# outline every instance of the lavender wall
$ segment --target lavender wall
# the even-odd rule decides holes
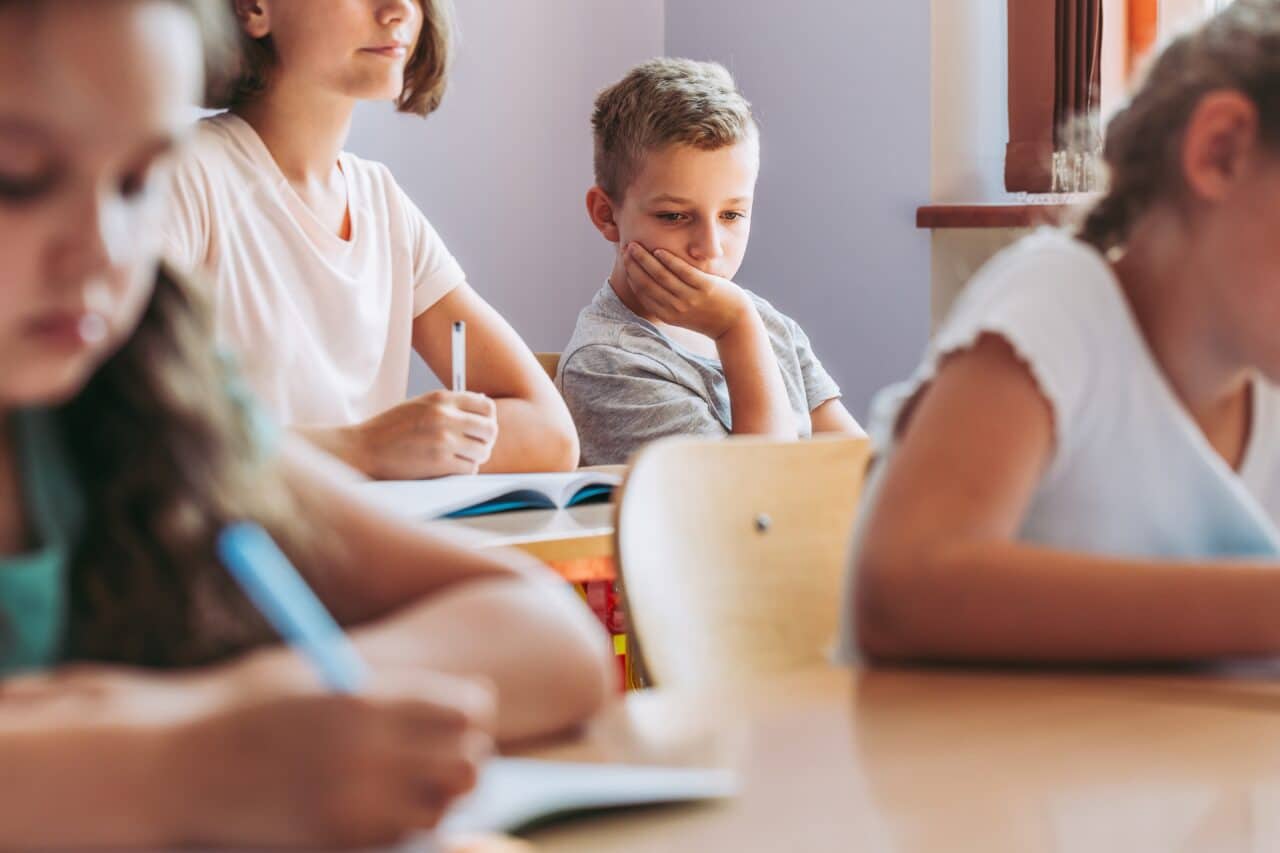
[[[350,147],[361,155],[385,161],[445,238],[475,284],[537,350],[558,350],[567,339],[577,312],[599,285],[609,266],[609,247],[590,229],[581,200],[590,182],[589,109],[595,94],[639,61],[661,53],[722,61],[733,71],[763,124],[763,163],[752,242],[739,279],[800,320],[830,370],[844,387],[850,408],[861,418],[874,390],[909,373],[926,339],[929,311],[929,242],[914,226],[914,209],[930,199],[930,3],[924,0],[877,4],[836,0],[562,0],[457,0],[462,39],[451,90],[442,109],[426,121],[395,115],[386,105],[370,105],[358,112]],[[427,382],[421,369],[412,381],[416,390]]]

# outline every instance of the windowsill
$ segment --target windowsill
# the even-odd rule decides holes
[[[1060,224],[1071,215],[1080,212],[1094,197],[1088,194],[1074,194],[1046,198],[1042,200],[1002,204],[936,204],[923,206],[917,209],[916,228],[933,230],[950,229],[1023,229],[1046,225]]]

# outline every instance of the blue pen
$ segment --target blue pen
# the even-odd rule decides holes
[[[368,668],[354,647],[314,593],[263,528],[255,523],[239,522],[226,527],[217,538],[217,553],[245,593],[287,643],[310,662],[326,685],[335,692],[356,693],[368,679]]]

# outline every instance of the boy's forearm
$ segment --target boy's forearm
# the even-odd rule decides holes
[[[741,320],[715,342],[725,375],[730,399],[734,435],[764,435],[782,439],[794,439],[798,437],[797,425],[767,331],[754,305],[748,305]]]
[[[866,433],[844,406],[839,398],[832,398],[819,405],[811,411],[812,432],[816,434],[827,433],[835,433],[858,437],[866,437]]]

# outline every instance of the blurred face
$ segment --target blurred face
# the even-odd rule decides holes
[[[1280,152],[1255,158],[1228,204],[1221,205],[1214,214],[1215,222],[1205,231],[1221,245],[1218,254],[1224,259],[1223,274],[1217,283],[1221,293],[1220,306],[1224,322],[1220,325],[1227,330],[1241,359],[1265,373],[1273,382],[1280,382]]]
[[[422,8],[416,0],[270,0],[237,0],[237,9],[244,30],[254,39],[270,34],[277,59],[276,73],[283,79],[290,79],[356,100],[390,100],[399,97],[404,87],[404,69],[417,44],[423,21]]]
[[[1203,96],[1192,112],[1181,146],[1182,176],[1185,189],[1185,229],[1180,238],[1193,260],[1198,278],[1209,283],[1200,313],[1213,345],[1227,363],[1257,368],[1274,381],[1280,381],[1280,150],[1261,136],[1258,106],[1246,96],[1233,90],[1218,90]]]
[[[177,5],[163,0],[58,0],[34,5],[8,3],[0,10],[0,142],[0,366],[0,407],[56,402],[74,396],[95,369],[132,331],[152,290],[158,259],[159,174],[201,86],[201,44],[195,21]]]
[[[666,249],[704,272],[731,280],[740,267],[748,242],[751,210],[759,162],[758,143],[751,140],[709,152],[680,144],[647,154],[639,174],[625,190],[622,202],[611,207],[616,231],[605,235],[622,246],[636,241],[650,250]]]

